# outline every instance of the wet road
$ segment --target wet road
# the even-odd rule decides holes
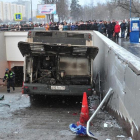
[[[0,95],[4,94],[5,97],[4,100],[0,101],[0,115],[0,140],[92,140],[88,137],[80,137],[70,132],[69,128],[69,124],[75,123],[79,120],[81,105],[82,98],[72,97],[53,97],[41,98],[35,102],[31,104],[29,98],[29,96],[25,95],[21,95],[21,88],[16,88],[16,93],[6,93],[5,87],[0,87]],[[111,140],[128,140],[126,133],[122,129],[117,123],[115,119],[106,112],[100,111],[92,123],[91,130],[100,140],[106,140],[107,138]],[[112,127],[104,128],[104,122],[111,122]],[[116,135],[124,135],[126,138],[117,138]],[[3,104],[9,104],[10,106],[5,105]]]
[[[118,42],[115,42],[118,44],[123,47],[123,48],[127,50],[133,54],[138,57],[140,57],[140,43],[138,44],[134,44],[130,43],[129,39],[121,38],[119,38]]]

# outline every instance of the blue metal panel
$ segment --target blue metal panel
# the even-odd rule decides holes
[[[140,23],[139,19],[135,19],[133,20],[132,18],[131,22],[130,31],[131,29],[130,36],[130,42],[133,43],[139,43],[139,36],[140,38],[139,34],[140,28]]]
[[[131,32],[130,35],[130,42],[133,43],[139,43],[139,32]]]

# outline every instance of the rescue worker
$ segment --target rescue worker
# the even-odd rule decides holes
[[[10,93],[10,87],[12,87],[14,92],[15,88],[14,86],[15,80],[15,74],[12,70],[11,72],[7,67],[3,81],[4,83],[6,79],[7,81],[7,92]]]

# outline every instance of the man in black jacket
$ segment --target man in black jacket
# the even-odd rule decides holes
[[[92,24],[91,25],[90,30],[93,30],[98,31],[98,27],[96,21],[97,20],[93,20]]]
[[[85,25],[83,21],[82,21],[81,25],[79,26],[81,26],[81,30],[85,30]]]
[[[127,33],[126,38],[127,40],[127,37],[130,37],[130,20],[128,19],[127,29]]]
[[[116,22],[113,18],[112,25],[112,34],[111,34],[113,37],[114,30],[115,24],[116,26]]]
[[[110,21],[109,22],[108,20],[107,29],[108,38],[112,38],[112,35],[113,27]]]
[[[124,21],[120,24],[121,28],[121,38],[125,38],[126,25],[125,20],[122,20]]]

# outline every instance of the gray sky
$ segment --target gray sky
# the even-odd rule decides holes
[[[91,3],[91,1],[94,2],[95,5],[97,2],[103,3],[107,0],[79,0],[79,4],[83,5]],[[37,9],[37,4],[38,4],[40,3],[38,2],[42,0],[32,0],[33,4],[33,9]],[[7,2],[13,2],[18,0],[0,0],[0,1]],[[27,0],[29,1],[31,0]],[[71,1],[72,0],[70,0],[70,1]]]

